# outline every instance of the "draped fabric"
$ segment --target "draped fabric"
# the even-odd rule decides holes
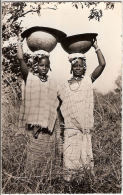
[[[55,138],[55,132],[52,136],[48,134],[42,133],[39,134],[38,139],[34,139],[34,138],[31,132],[28,131],[27,133],[29,137],[29,141],[27,144],[27,158],[26,162],[25,169],[26,176],[30,177],[31,176],[39,176],[46,175],[48,170],[50,169],[51,164],[54,164],[55,158]]]
[[[67,131],[65,131],[64,136],[63,152],[64,162],[64,169],[67,170],[79,171],[83,171],[86,169],[93,169],[94,164],[93,161],[92,145],[91,140],[91,135],[89,131],[88,132],[83,134],[81,131],[72,129]]]
[[[93,115],[93,91],[91,79],[90,77],[85,77],[80,81],[76,82],[76,80],[74,83],[70,84],[67,82],[63,85],[59,91],[60,99],[61,97],[62,103],[61,110],[64,117],[65,123],[66,128],[70,128],[72,124],[76,126],[76,128],[89,129],[93,127],[94,120]]]
[[[42,82],[39,78],[31,73],[29,73],[27,78],[26,85],[23,82],[22,89],[22,104],[20,108],[19,125],[20,130],[25,130],[26,127],[26,129],[25,133],[28,137],[27,150],[27,157],[25,167],[25,172],[28,177],[33,176],[37,176],[42,174],[46,174],[46,170],[48,170],[50,166],[53,162],[55,158],[55,135],[56,133],[53,133],[53,135],[51,135],[47,133],[40,132],[40,133],[37,140],[33,136],[33,129],[29,131],[28,127],[31,125],[38,129],[39,125],[43,128],[47,128],[51,133],[53,130],[56,132],[55,128],[54,130],[57,114],[57,108],[59,101],[58,103],[57,94],[57,86],[56,82],[48,77],[48,79],[46,82]]]
[[[19,126],[21,128],[25,127],[25,124],[39,125],[44,128],[47,128],[52,132],[56,118],[56,116],[57,112],[56,112],[58,104],[57,93],[57,87],[56,82],[49,78],[47,82],[41,82],[41,80],[36,76],[31,73],[29,73],[26,83],[26,84],[27,85],[23,84],[23,89],[22,96],[23,94],[22,100],[22,104],[20,109]]]
[[[92,168],[93,170],[93,155],[92,151],[91,134],[91,130],[93,127],[94,122],[93,111],[93,89],[92,85],[91,78],[86,76],[80,81],[75,81],[75,80],[71,83],[67,82],[63,85],[59,91],[59,95],[62,101],[61,110],[65,123],[64,137],[63,152],[64,166],[64,170],[67,171],[67,176],[69,171],[73,173],[75,171],[82,170],[85,168],[89,169]]]

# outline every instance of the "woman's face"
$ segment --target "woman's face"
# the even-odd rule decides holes
[[[83,60],[80,58],[76,60],[78,61],[74,62],[76,63],[72,65],[73,76],[77,77],[81,77],[85,72]]]
[[[45,74],[46,76],[50,68],[50,63],[48,58],[41,58],[43,59],[39,59],[38,65],[38,69],[39,75],[45,76]]]

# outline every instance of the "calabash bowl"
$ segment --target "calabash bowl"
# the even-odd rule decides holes
[[[86,53],[91,47],[96,39],[96,36],[99,34],[95,33],[86,33],[84,34],[79,34],[71,36],[65,37],[66,38],[62,39],[61,44],[63,48],[66,52],[70,54],[73,53]]]
[[[58,42],[61,42],[62,39],[66,37],[66,34],[63,32],[59,30],[47,27],[37,26],[33,26],[35,27],[32,27],[26,30],[21,34],[22,38],[26,38],[27,44],[30,50],[34,52],[35,51],[40,50],[44,50],[48,52],[51,52],[55,47]]]

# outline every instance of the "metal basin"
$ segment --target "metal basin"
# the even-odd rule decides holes
[[[91,47],[96,39],[96,36],[99,34],[95,33],[87,33],[85,34],[80,34],[67,37],[62,40],[61,44],[63,48],[66,52],[70,54],[73,53],[86,53]]]
[[[26,30],[21,34],[22,38],[26,38],[27,44],[29,48],[31,51],[44,50],[48,52],[51,52],[55,47],[57,43],[57,42],[61,42],[62,39],[66,37],[66,34],[63,32],[56,29],[51,28],[47,27],[46,27],[34,26],[36,27],[32,27]]]

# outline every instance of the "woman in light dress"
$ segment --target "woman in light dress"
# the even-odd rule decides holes
[[[86,170],[91,170],[91,173],[94,174],[93,169],[94,165],[93,158],[92,146],[91,137],[91,131],[93,127],[94,123],[93,109],[94,105],[93,98],[93,82],[100,76],[104,69],[106,64],[102,53],[97,44],[96,40],[93,45],[97,56],[99,65],[97,67],[90,76],[86,76],[86,59],[84,55],[80,53],[70,54],[69,56],[69,60],[71,64],[71,72],[73,75],[71,79],[64,83],[59,91],[59,98],[61,101],[61,105],[60,109],[64,120],[64,134],[63,153],[64,175],[64,179],[67,181],[71,181],[74,177],[80,174],[82,176]]]

